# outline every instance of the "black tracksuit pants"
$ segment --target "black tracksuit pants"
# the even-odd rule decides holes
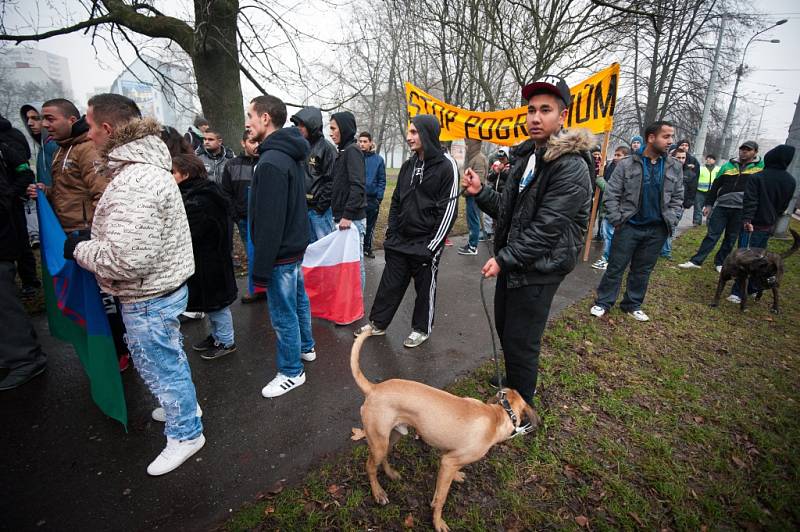
[[[507,386],[517,391],[527,403],[532,403],[537,384],[539,355],[542,337],[547,321],[552,301],[560,283],[530,285],[511,289],[507,285],[507,276],[501,273],[497,279],[494,304],[496,329],[503,349],[507,379]]]
[[[415,302],[412,318],[412,329],[429,335],[433,325],[437,276],[442,249],[441,247],[431,258],[427,258],[415,255],[411,255],[387,249],[385,253],[386,263],[370,314],[370,321],[383,330],[389,326],[404,296],[410,282],[413,276],[417,296]]]

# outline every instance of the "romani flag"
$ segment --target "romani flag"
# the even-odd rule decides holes
[[[66,235],[44,194],[40,193],[37,197],[45,300],[50,331],[53,336],[73,345],[88,377],[92,399],[105,414],[127,426],[127,412],[114,341],[94,274],[83,269],[74,261],[63,259],[63,251]]]
[[[347,230],[337,230],[312,244],[306,250],[302,265],[305,287],[310,303],[312,316],[326,319],[338,324],[349,324],[363,317],[364,311],[360,271],[361,249],[358,230],[353,225]]]

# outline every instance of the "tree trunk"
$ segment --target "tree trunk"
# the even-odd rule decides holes
[[[237,40],[237,22],[238,0],[195,0],[196,31],[193,50],[189,51],[191,56],[198,89],[198,96],[205,116],[208,120],[212,129],[218,130],[222,134],[224,144],[237,153],[240,148],[240,142],[244,129],[244,117]]]

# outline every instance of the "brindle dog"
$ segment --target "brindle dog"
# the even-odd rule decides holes
[[[717,307],[723,290],[727,282],[732,279],[738,284],[741,295],[740,311],[746,310],[748,292],[747,287],[749,278],[756,289],[756,301],[762,297],[764,289],[768,288],[772,290],[773,298],[772,312],[777,314],[779,310],[779,301],[778,290],[784,271],[783,260],[792,254],[800,248],[800,234],[790,229],[794,241],[793,245],[787,252],[780,254],[760,248],[737,249],[727,257],[723,265],[714,299],[710,307]]]

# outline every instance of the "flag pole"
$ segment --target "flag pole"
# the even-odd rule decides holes
[[[586,236],[583,258],[583,262],[587,262],[589,258],[591,242],[594,226],[596,219],[601,191],[599,185],[595,189],[590,219]],[[601,163],[598,174],[598,177],[603,177],[606,164],[606,160],[607,150],[610,138],[610,131],[605,131],[601,151]]]

